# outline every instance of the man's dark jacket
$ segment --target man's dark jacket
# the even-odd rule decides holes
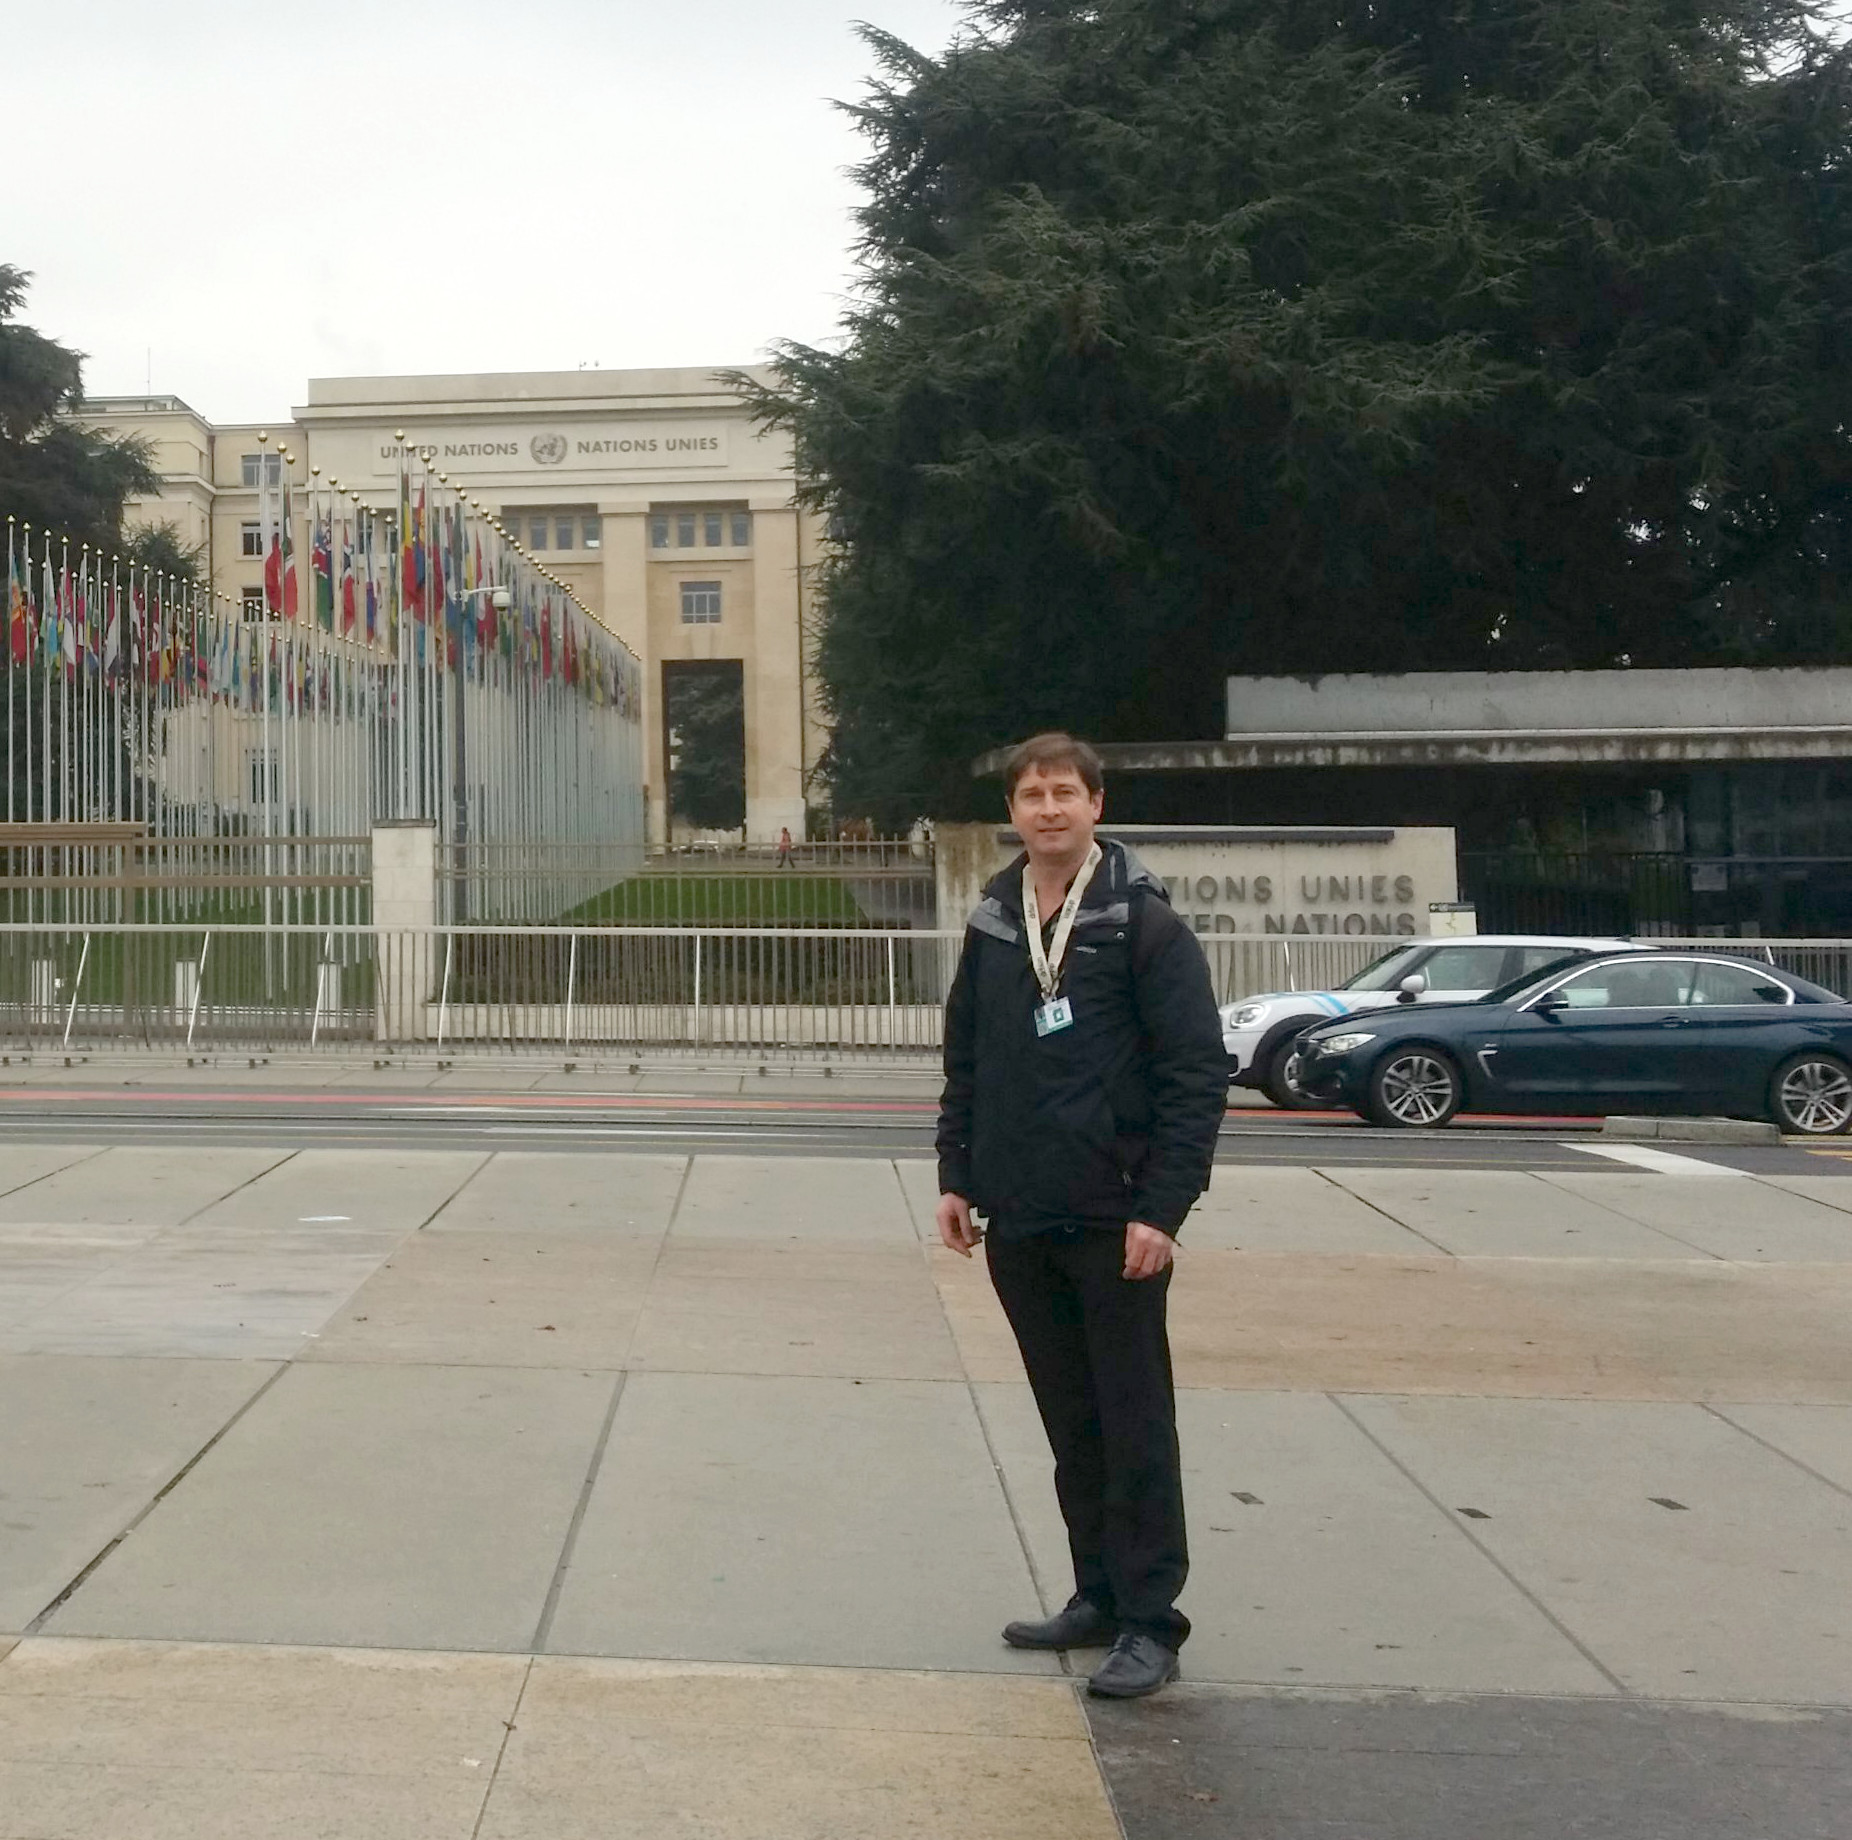
[[[944,1091],[937,1140],[941,1192],[961,1195],[1011,1235],[1069,1221],[1118,1226],[1136,1219],[1174,1235],[1207,1183],[1226,1100],[1226,1062],[1217,1009],[1201,944],[1171,909],[1164,886],[1122,844],[1101,837],[1102,855],[1077,914],[1059,989],[1073,1004],[1072,1027],[1037,1036],[1033,1014],[1041,1002],[1025,939],[1021,895],[1024,855],[990,882],[970,919],[946,1013]]]

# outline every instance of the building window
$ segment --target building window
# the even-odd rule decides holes
[[[687,548],[695,545],[696,518],[693,512],[680,514],[677,519],[677,547]]]
[[[240,555],[249,558],[263,556],[263,535],[260,523],[255,521],[245,521],[240,524]]]
[[[719,623],[721,619],[721,584],[716,581],[683,582],[680,589],[681,603],[681,622],[685,624]]]
[[[265,616],[264,588],[260,585],[255,586],[246,586],[241,589],[241,610],[243,619],[247,621],[262,621]]]
[[[530,532],[529,547],[535,551],[544,551],[548,548],[549,519],[543,516],[538,516],[530,519]]]
[[[582,546],[589,550],[599,549],[601,545],[601,519],[596,516],[587,516],[582,519]]]
[[[652,549],[668,549],[670,541],[670,521],[667,516],[657,515],[650,519],[650,541]]]
[[[561,550],[569,550],[574,549],[577,519],[563,515],[555,521],[555,548]]]
[[[705,545],[709,547],[721,547],[723,540],[723,518],[720,512],[706,512],[703,519]]]
[[[732,547],[745,548],[750,547],[752,522],[750,513],[736,511],[730,514],[731,536]]]
[[[241,486],[246,489],[256,489],[263,483],[278,484],[281,478],[281,459],[279,454],[267,453],[263,454],[246,454],[241,456]]]

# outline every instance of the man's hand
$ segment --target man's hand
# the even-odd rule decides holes
[[[1157,1227],[1133,1221],[1126,1228],[1125,1266],[1122,1276],[1128,1280],[1142,1280],[1156,1275],[1172,1262],[1177,1247],[1174,1239]]]
[[[942,1194],[937,1205],[935,1217],[942,1241],[950,1249],[967,1258],[971,1258],[972,1250],[982,1237],[981,1231],[974,1223],[968,1201],[962,1195]]]

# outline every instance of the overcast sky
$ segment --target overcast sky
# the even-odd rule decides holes
[[[19,0],[7,9],[0,257],[35,272],[27,320],[86,353],[89,393],[174,392],[216,421],[274,419],[302,400],[308,376],[747,363],[780,336],[818,343],[831,337],[850,272],[852,187],[843,174],[861,144],[829,99],[860,95],[872,63],[852,24],[864,18],[923,49],[940,50],[962,17],[957,0],[458,0],[321,0],[307,7],[162,0]]]
[[[314,7],[257,7],[200,0],[24,0],[6,10],[5,198],[0,207],[0,257],[34,272],[25,319],[85,354],[89,394],[176,393],[215,421],[274,419],[299,402],[308,376],[737,363],[758,358],[774,338],[828,339],[848,280],[853,188],[842,173],[860,144],[831,99],[857,97],[873,67],[853,23],[865,19],[924,49],[940,50],[962,17],[956,0],[538,0],[490,6],[475,0],[320,0]]]

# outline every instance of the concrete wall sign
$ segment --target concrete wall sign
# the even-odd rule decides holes
[[[729,424],[722,422],[652,422],[576,423],[565,419],[544,425],[509,424],[429,430],[407,428],[407,446],[436,453],[435,466],[450,473],[541,474],[588,472],[604,475],[615,469],[645,469],[686,466],[723,467],[730,461]],[[367,462],[375,477],[396,473],[398,447],[388,436],[373,436]]]

